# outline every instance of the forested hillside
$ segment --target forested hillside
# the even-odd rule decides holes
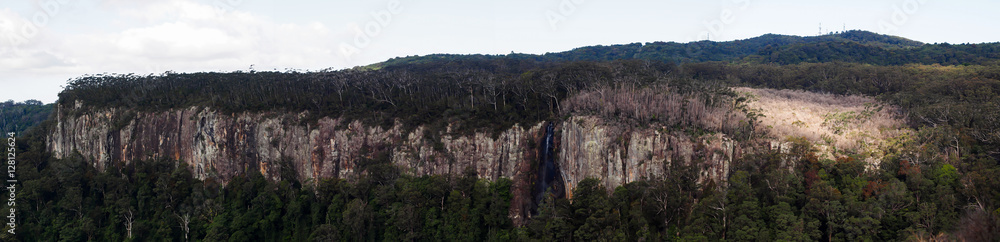
[[[480,132],[494,135],[517,124],[580,122],[570,117],[587,116],[613,128],[655,130],[657,134],[680,133],[692,140],[724,138],[746,145],[719,180],[699,180],[706,171],[694,161],[662,163],[663,173],[616,187],[604,187],[600,177],[589,177],[565,189],[573,196],[541,195],[524,224],[515,224],[507,210],[520,204],[514,192],[519,181],[507,179],[485,180],[469,169],[461,176],[414,176],[390,162],[391,148],[375,147],[357,162],[366,175],[354,180],[341,179],[297,180],[291,168],[281,167],[280,179],[271,180],[252,172],[226,182],[194,179],[191,169],[167,156],[114,164],[101,171],[90,165],[94,158],[75,154],[57,160],[46,152],[45,139],[56,124],[49,122],[18,140],[21,218],[25,218],[17,238],[29,241],[129,240],[262,241],[287,240],[344,241],[366,240],[613,241],[686,240],[787,241],[900,241],[940,239],[982,241],[1000,240],[1000,44],[926,44],[895,37],[854,31],[818,37],[766,36],[734,42],[658,43],[589,47],[545,55],[437,55],[394,59],[368,67],[310,72],[166,73],[158,75],[92,75],[71,80],[56,105],[81,107],[61,110],[70,118],[98,110],[117,109],[127,113],[160,112],[201,106],[233,116],[242,113],[289,113],[301,116],[305,127],[327,116],[389,128],[400,122],[406,129],[424,127],[427,134]],[[832,103],[841,98],[843,105],[809,106],[812,113],[775,113],[777,101],[809,104]],[[846,133],[878,140],[877,149],[856,149],[863,145],[833,138]],[[551,134],[528,145],[530,150],[550,149],[563,153],[567,144],[553,143]],[[814,137],[778,128],[824,129]],[[619,136],[608,142],[627,145],[631,137]],[[871,117],[888,117],[885,125],[876,124]],[[692,152],[708,152],[699,140]],[[534,153],[526,155],[535,161],[547,159]],[[119,129],[133,120],[121,119]]]
[[[834,34],[805,37],[770,34],[748,39],[723,42],[702,41],[686,43],[666,42],[636,43],[616,45],[582,47],[563,52],[547,53],[543,55],[518,54],[500,55],[455,55],[443,54],[397,58],[368,66],[367,68],[378,68],[385,66],[420,63],[444,60],[476,60],[502,58],[527,59],[544,62],[589,61],[604,61],[634,59],[659,62],[692,63],[714,61],[737,62],[759,64],[782,64],[846,62],[880,65],[932,64],[949,65],[976,65],[997,64],[997,60],[1000,56],[1000,43],[964,44],[927,44],[895,36],[883,35],[865,31],[853,30]]]
[[[13,132],[20,134],[49,118],[49,114],[53,111],[54,105],[52,104],[45,105],[41,102],[36,100],[30,100],[23,102],[16,102],[10,100],[0,104],[0,130],[7,132]]]

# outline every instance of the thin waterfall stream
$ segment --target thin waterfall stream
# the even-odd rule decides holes
[[[555,147],[554,142],[554,132],[555,126],[553,122],[551,122],[547,125],[545,135],[543,141],[540,162],[537,185],[535,191],[535,202],[536,208],[543,201],[545,196],[549,195],[554,190],[553,186],[558,175],[557,169],[554,161],[555,157],[554,152]],[[561,197],[562,194],[558,193],[554,193],[557,197]]]

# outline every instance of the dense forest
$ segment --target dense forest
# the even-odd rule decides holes
[[[20,134],[37,125],[48,118],[54,108],[53,104],[44,105],[41,101],[33,100],[29,100],[22,102],[16,102],[9,100],[0,104],[0,130],[7,132],[14,132]]]
[[[411,176],[391,165],[386,154],[375,155],[360,162],[369,172],[357,183],[343,180],[298,181],[291,175],[275,183],[253,173],[223,185],[214,180],[195,180],[187,168],[171,160],[158,159],[113,165],[100,172],[78,155],[56,160],[44,152],[44,130],[52,128],[52,120],[19,138],[19,217],[24,219],[16,238],[29,241],[126,241],[270,241],[281,240],[356,241],[360,240],[615,241],[718,241],[883,241],[949,239],[987,242],[1000,239],[1000,71],[997,44],[962,45],[928,44],[858,31],[844,33],[817,37],[766,36],[735,42],[658,43],[589,47],[548,55],[464,56],[442,55],[402,58],[367,67],[309,72],[166,73],[158,75],[90,75],[71,80],[56,104],[66,106],[82,104],[82,109],[62,110],[72,116],[93,108],[156,111],[201,106],[229,113],[254,112],[290,112],[306,114],[312,120],[328,116],[359,120],[371,125],[389,125],[395,122],[441,129],[447,124],[458,125],[454,132],[497,131],[515,124],[559,120],[570,114],[587,114],[634,126],[658,124],[679,129],[724,133],[744,140],[765,137],[766,128],[755,126],[752,109],[739,113],[717,111],[749,101],[728,87],[746,86],[840,94],[864,94],[898,107],[914,133],[893,139],[878,164],[865,164],[869,154],[842,152],[835,157],[821,158],[815,145],[799,137],[778,137],[794,144],[788,152],[751,152],[733,162],[727,182],[696,183],[697,167],[674,162],[664,175],[608,189],[594,178],[579,182],[572,199],[545,197],[526,226],[514,226],[508,216],[512,180],[479,181],[471,170],[463,176]],[[690,112],[693,107],[734,117],[723,123],[707,123]],[[683,103],[678,112],[645,111],[642,106],[670,102]],[[604,96],[620,105],[601,106]]]

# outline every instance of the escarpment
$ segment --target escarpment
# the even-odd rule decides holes
[[[510,216],[519,225],[527,217],[533,200],[536,204],[543,194],[537,191],[541,185],[555,196],[572,198],[572,190],[578,182],[588,177],[599,178],[610,188],[640,179],[661,177],[674,161],[703,168],[699,180],[725,181],[727,168],[739,151],[736,143],[721,135],[706,136],[697,138],[678,132],[665,132],[649,129],[626,129],[590,116],[573,116],[563,122],[545,122],[524,125],[518,124],[497,133],[477,132],[465,135],[453,134],[451,127],[436,131],[420,126],[406,131],[399,122],[387,128],[334,118],[322,118],[314,123],[302,122],[304,114],[267,112],[259,113],[224,114],[207,108],[191,107],[159,112],[140,112],[112,109],[93,111],[73,110],[81,113],[58,111],[57,122],[47,137],[47,149],[57,158],[65,158],[77,152],[99,170],[118,164],[163,158],[185,163],[197,179],[212,179],[224,184],[234,177],[257,172],[271,180],[294,179],[305,182],[328,178],[355,179],[366,173],[365,164],[373,162],[388,162],[411,175],[445,175],[460,176],[470,169],[481,178],[492,180],[506,178],[514,181]],[[537,184],[540,180],[550,184]]]
[[[229,113],[199,106],[161,111],[141,111],[113,108],[95,109],[82,105],[57,106],[56,122],[47,135],[47,149],[56,158],[65,158],[77,153],[99,170],[130,162],[140,162],[152,159],[167,159],[185,163],[196,178],[226,184],[235,177],[257,173],[273,181],[293,179],[303,183],[332,178],[354,181],[371,172],[370,164],[387,163],[410,175],[419,176],[429,175],[464,176],[470,171],[482,179],[493,180],[504,178],[512,181],[510,215],[515,224],[523,225],[546,195],[573,199],[573,190],[583,179],[596,178],[607,189],[645,179],[658,179],[683,174],[701,184],[727,184],[731,169],[744,154],[758,153],[770,149],[785,154],[790,147],[779,138],[738,139],[727,135],[734,132],[712,132],[664,122],[634,123],[616,120],[614,116],[570,113],[560,119],[513,125],[499,130],[483,131],[457,130],[461,123],[436,126],[419,125],[408,128],[400,122],[389,125],[370,125],[357,120],[328,117],[310,120],[308,114],[276,111]],[[693,123],[697,127],[710,127],[711,118]],[[765,108],[765,115],[777,115]]]
[[[224,184],[229,178],[250,172],[258,172],[272,180],[281,179],[280,170],[286,167],[292,169],[298,180],[329,178],[353,179],[362,172],[359,168],[360,161],[377,159],[383,155],[404,171],[415,175],[460,174],[467,169],[473,169],[480,177],[494,180],[501,177],[514,178],[529,149],[527,143],[541,128],[541,124],[525,127],[516,125],[495,136],[483,133],[466,136],[454,136],[444,129],[438,140],[425,136],[424,126],[405,131],[400,123],[387,128],[363,125],[360,121],[345,122],[341,119],[321,118],[314,124],[300,124],[303,114],[262,113],[224,114],[205,108],[192,107],[185,109],[144,113],[116,110],[107,110],[84,113],[77,116],[59,114],[57,123],[47,139],[48,148],[57,159],[78,152],[100,170],[117,162],[130,162],[163,157],[187,163],[198,179],[220,179]]]
[[[365,165],[374,162],[388,162],[410,175],[463,175],[471,169],[480,178],[491,180],[506,178],[513,180],[523,196],[536,196],[550,187],[557,193],[569,197],[576,184],[586,178],[599,178],[608,189],[637,180],[664,177],[673,166],[694,166],[698,182],[714,181],[724,184],[734,160],[757,149],[788,149],[774,144],[784,141],[781,137],[738,141],[724,132],[700,133],[687,129],[653,123],[638,125],[615,121],[604,116],[569,113],[560,120],[513,125],[497,131],[456,132],[451,125],[435,128],[422,125],[407,129],[399,122],[387,126],[367,125],[360,121],[329,117],[306,122],[307,113],[263,112],[224,113],[205,106],[150,112],[111,108],[91,110],[79,103],[72,106],[58,105],[55,125],[47,135],[47,149],[58,159],[78,153],[100,171],[114,164],[164,158],[186,163],[196,178],[217,180],[224,184],[236,176],[257,172],[271,180],[294,179],[305,182],[328,178],[355,179],[366,172]],[[768,127],[782,127],[787,120],[771,121],[781,115],[778,111],[764,109]],[[827,122],[811,121],[801,127],[829,128]],[[892,129],[883,128],[882,135],[891,136]],[[849,121],[861,124],[848,127],[865,127],[861,121]],[[762,128],[779,136],[786,134]],[[880,149],[877,142],[867,148]]]
[[[321,118],[315,124],[302,122],[303,114],[269,112],[261,113],[225,114],[206,108],[193,107],[159,112],[139,112],[113,109],[84,112],[77,115],[67,115],[60,111],[55,125],[47,137],[47,148],[57,158],[67,157],[77,152],[100,170],[119,162],[125,163],[157,158],[166,158],[186,163],[198,179],[216,179],[223,183],[234,177],[251,172],[258,172],[271,180],[281,180],[282,169],[291,169],[297,180],[304,181],[327,178],[353,179],[365,172],[361,165],[365,160],[386,159],[406,173],[414,175],[461,175],[469,168],[481,178],[492,180],[507,178],[517,181],[531,181],[542,162],[541,146],[545,144],[546,122],[515,125],[496,134],[480,132],[464,135],[452,134],[450,129],[432,131],[422,125],[407,131],[398,123],[387,128],[334,118]],[[696,163],[704,169],[699,180],[725,179],[727,166],[739,152],[738,144],[721,134],[695,137],[679,132],[662,131],[649,128],[636,129],[603,122],[591,116],[571,116],[567,121],[555,123],[555,168],[569,191],[580,180],[590,177],[602,179],[608,188],[645,178],[659,177],[672,162]]]
[[[786,154],[790,149],[789,138],[802,137],[817,144],[819,155],[831,160],[839,150],[852,149],[877,155],[885,143],[879,141],[906,131],[895,131],[901,123],[873,99],[764,89],[738,89],[672,85],[670,80],[654,79],[644,87],[621,83],[590,87],[565,94],[543,90],[562,90],[542,82],[562,72],[499,77],[494,82],[520,81],[502,92],[491,84],[439,81],[435,75],[400,83],[390,82],[409,74],[405,70],[344,73],[330,82],[307,82],[308,78],[291,73],[265,80],[253,73],[234,78],[188,80],[199,75],[171,75],[134,80],[130,77],[82,79],[62,94],[56,111],[55,124],[47,129],[46,148],[56,159],[78,155],[102,172],[132,162],[165,159],[185,164],[195,178],[226,184],[241,176],[259,174],[272,181],[291,180],[307,184],[330,178],[356,182],[398,171],[413,176],[437,175],[457,177],[473,174],[485,180],[511,179],[509,216],[515,224],[524,225],[547,196],[573,199],[575,187],[587,178],[595,178],[607,189],[646,179],[680,178],[702,184],[727,186],[730,173],[744,155],[773,151]],[[159,92],[126,92],[126,100],[94,98],[87,93],[116,93],[149,85],[163,85],[159,88],[189,95],[175,101]],[[226,88],[243,85],[245,93],[227,94]],[[291,85],[297,89],[275,89],[269,81]],[[478,80],[474,73],[459,74],[465,80]],[[482,95],[468,87],[485,84]],[[634,81],[622,71],[620,82]],[[278,90],[288,95],[260,95]],[[785,158],[782,166],[790,166],[794,160]],[[417,91],[415,87],[442,87]],[[362,80],[346,87],[348,80]],[[871,154],[869,165],[879,158]],[[378,79],[369,75],[389,75]]]

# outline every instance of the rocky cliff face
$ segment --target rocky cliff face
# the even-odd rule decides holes
[[[476,133],[469,135],[452,135],[449,128],[434,135],[423,126],[407,131],[399,124],[386,128],[324,117],[314,124],[302,124],[303,114],[275,113],[248,113],[227,115],[209,109],[196,107],[159,112],[137,112],[118,110],[89,111],[78,115],[64,115],[62,108],[71,108],[70,113],[83,111],[77,107],[59,107],[58,122],[47,138],[47,147],[57,159],[78,152],[100,170],[116,163],[164,157],[186,163],[198,179],[215,179],[223,183],[234,177],[251,172],[258,172],[273,180],[281,180],[281,171],[290,169],[300,181],[328,178],[354,179],[364,173],[358,161],[372,158],[378,154],[387,154],[392,163],[413,175],[460,175],[467,169],[472,169],[483,179],[511,178],[514,182],[514,203],[510,216],[517,221],[527,215],[526,207],[531,202],[533,182],[537,181],[542,148],[545,143],[546,123],[516,125],[498,134]],[[638,179],[658,177],[674,162],[697,165],[703,169],[699,181],[711,179],[722,181],[727,177],[729,164],[740,154],[739,144],[721,135],[706,135],[696,138],[683,133],[662,129],[621,127],[590,116],[575,116],[555,125],[554,138],[548,141],[554,147],[556,167],[560,181],[558,192],[572,198],[571,190],[580,181],[589,177],[600,178],[609,189]]]
[[[696,137],[677,131],[669,131],[665,128],[634,128],[605,123],[597,117],[583,116],[575,116],[562,123],[562,134],[558,161],[562,177],[566,186],[571,188],[584,179],[590,177],[602,179],[603,185],[610,189],[631,182],[646,178],[654,178],[662,176],[672,163],[677,162],[686,165],[694,165],[700,168],[699,182],[710,180],[724,182],[728,175],[729,167],[734,158],[741,154],[741,148],[736,142],[720,134],[708,135]],[[571,191],[567,191],[567,197],[572,197]]]
[[[281,180],[282,169],[291,169],[300,181],[315,181],[322,178],[354,179],[365,172],[360,167],[362,160],[376,158],[379,154],[386,156],[403,171],[415,175],[461,175],[467,169],[473,169],[480,178],[494,180],[504,177],[514,181],[514,202],[510,216],[517,222],[526,217],[531,198],[531,182],[534,175],[532,168],[536,150],[530,143],[535,143],[544,132],[542,122],[528,127],[516,125],[496,135],[477,133],[470,135],[450,135],[451,127],[434,136],[421,127],[406,132],[400,123],[388,128],[364,125],[358,121],[346,122],[339,119],[323,118],[314,124],[300,124],[305,114],[269,113],[250,113],[227,115],[208,109],[195,107],[161,112],[141,113],[119,110],[88,111],[76,116],[63,114],[83,111],[77,107],[59,107],[56,126],[47,137],[47,149],[57,158],[64,158],[78,152],[100,171],[116,163],[164,157],[186,163],[197,179],[214,179],[224,184],[234,177],[256,171],[272,180]],[[70,108],[69,112],[62,112],[61,108]]]
[[[425,137],[424,126],[405,133],[400,124],[387,128],[366,126],[357,121],[346,123],[338,119],[322,118],[315,124],[299,124],[304,115],[269,113],[226,115],[207,109],[193,107],[187,109],[162,112],[133,114],[116,110],[83,113],[76,117],[59,115],[57,125],[47,138],[48,148],[57,159],[78,151],[100,170],[113,163],[164,157],[187,163],[198,179],[215,178],[224,181],[250,171],[259,172],[271,179],[280,179],[281,165],[291,165],[299,179],[334,178],[353,179],[363,171],[358,171],[358,162],[364,158],[372,158],[377,151],[391,153],[391,161],[405,171],[415,175],[460,174],[468,168],[475,170],[480,177],[493,180],[503,177],[516,178],[518,165],[525,163],[526,153],[534,152],[526,145],[541,129],[542,123],[529,127],[514,126],[496,136],[480,133],[468,136],[454,136],[445,131],[435,140]]]

